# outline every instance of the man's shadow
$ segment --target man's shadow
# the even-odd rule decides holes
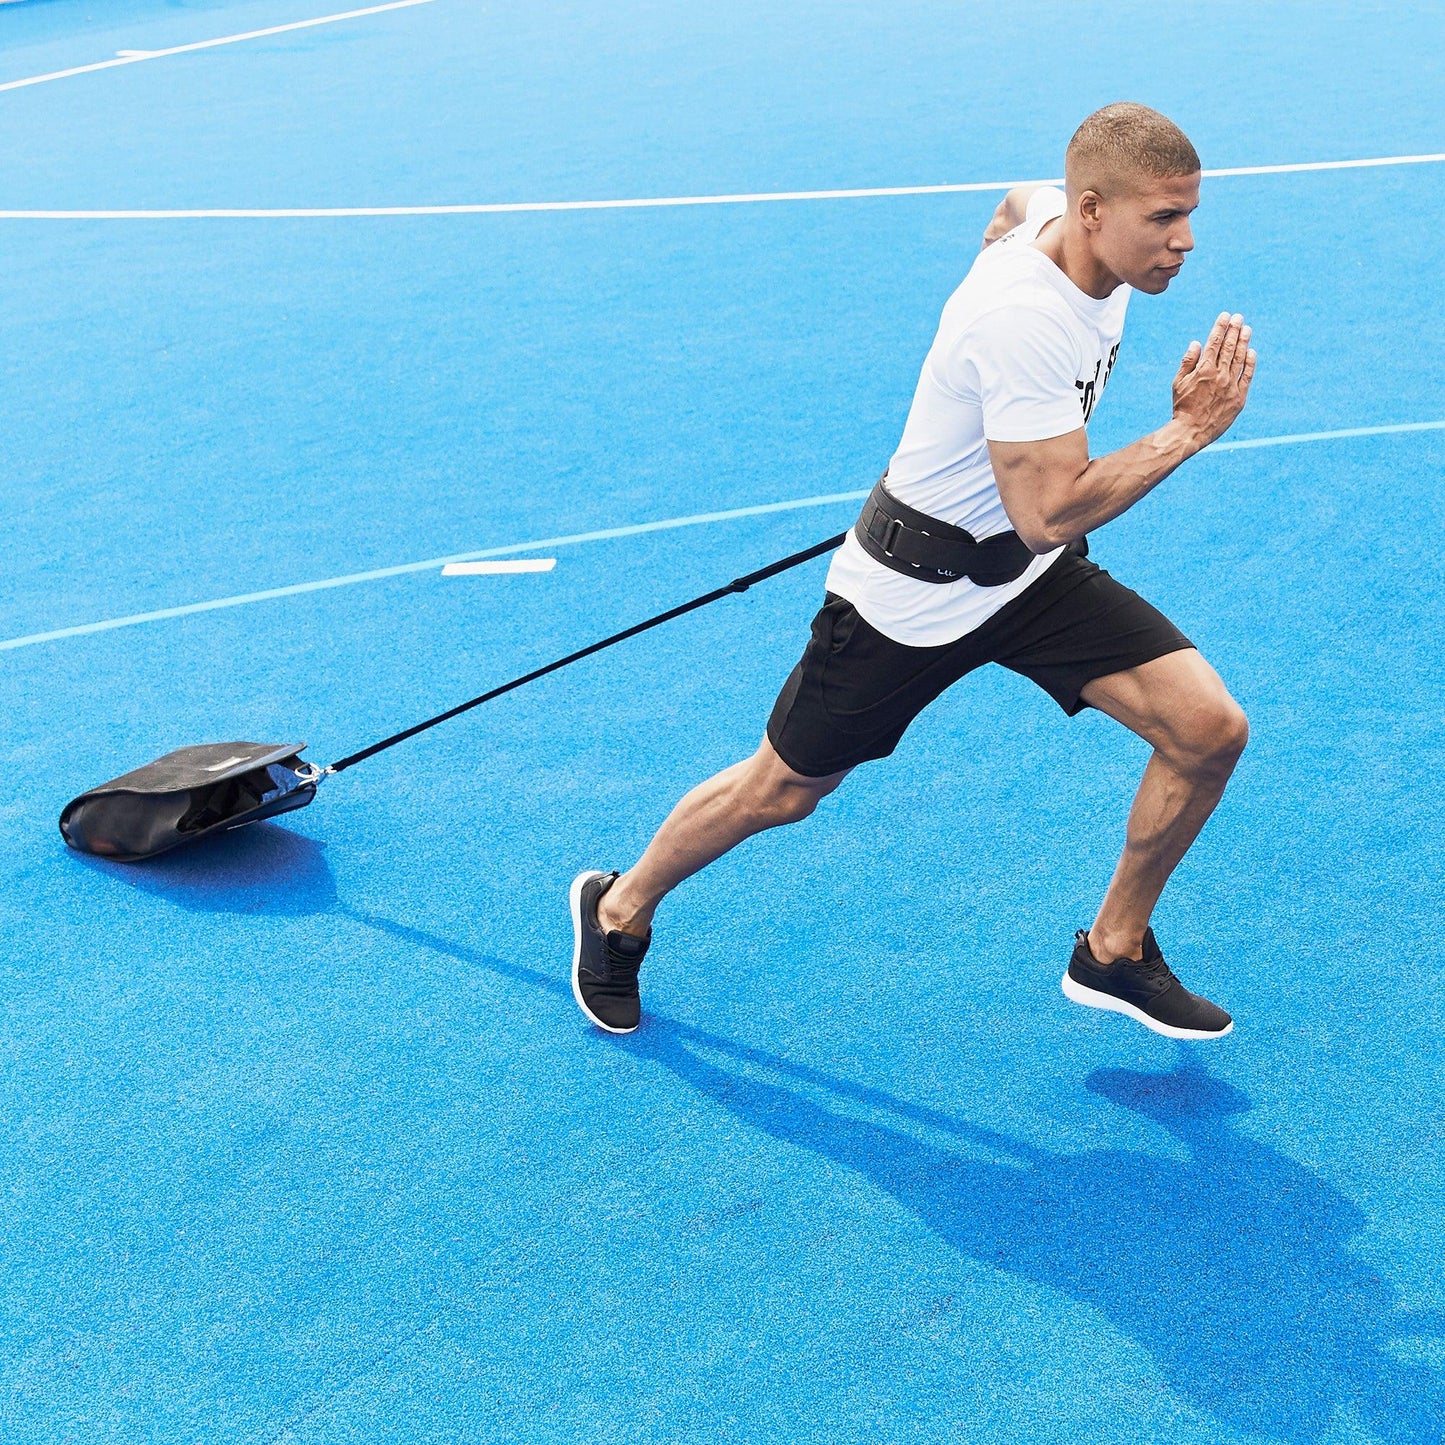
[[[1359,1209],[1317,1175],[1236,1127],[1251,1105],[1248,1097],[1189,1058],[1165,1073],[1100,1068],[1083,1081],[1094,1096],[1156,1122],[1186,1147],[1185,1159],[1108,1147],[1076,1153],[1051,1150],[650,1013],[636,1035],[595,1041],[659,1066],[751,1128],[853,1170],[893,1198],[960,1255],[1083,1302],[1149,1354],[1172,1391],[1191,1406],[1247,1434],[1316,1442],[1341,1415],[1388,1445],[1440,1445],[1445,1417],[1445,1381],[1438,1370],[1402,1361],[1388,1346],[1400,1336],[1445,1336],[1445,1312],[1406,1313],[1390,1285],[1349,1247],[1367,1221]],[[495,958],[392,921],[343,909],[356,920],[406,942],[553,994],[571,1008],[568,980]],[[1102,1359],[1084,1355],[1076,1362],[1081,1383],[1108,1364],[1106,1344]]]

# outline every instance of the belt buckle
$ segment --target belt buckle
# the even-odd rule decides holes
[[[901,520],[891,517],[888,521],[879,544],[886,556],[893,557],[893,546],[903,527]]]

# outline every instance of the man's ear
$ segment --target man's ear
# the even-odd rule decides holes
[[[1102,226],[1101,210],[1103,202],[1101,196],[1096,191],[1086,190],[1080,195],[1077,205],[1078,214],[1085,228],[1091,231],[1096,231]]]

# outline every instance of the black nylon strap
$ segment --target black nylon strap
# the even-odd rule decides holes
[[[337,773],[416,735],[561,668],[683,615],[733,594],[744,592],[750,587],[835,549],[842,544],[847,534],[842,533],[739,578],[726,585],[550,663],[332,763],[326,772]]]
[[[900,574],[941,586],[966,578],[980,586],[997,586],[1018,579],[1035,557],[1013,530],[978,541],[967,531],[921,513],[903,503],[886,490],[886,473],[870,494],[855,529],[856,538],[870,557]]]

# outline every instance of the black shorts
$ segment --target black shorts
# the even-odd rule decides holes
[[[868,624],[848,600],[827,593],[802,658],[783,687],[768,722],[767,735],[778,755],[795,773],[821,778],[891,754],[914,718],[946,688],[985,663],[995,662],[1038,683],[1072,717],[1086,706],[1079,693],[1093,679],[1129,669],[1192,644],[1161,612],[1092,562],[1077,545],[1059,558],[1036,582],[973,631],[949,645],[914,647],[894,642]]]

